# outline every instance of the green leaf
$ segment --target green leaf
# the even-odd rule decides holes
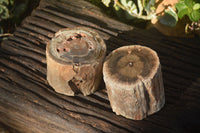
[[[135,3],[131,0],[120,0],[121,4],[125,7],[127,12],[131,12],[130,11],[135,9]]]
[[[149,0],[147,1],[145,0],[145,5],[144,3],[145,7],[145,12],[146,10],[147,14],[152,13],[150,12],[155,10],[151,10],[155,8],[155,0]]]
[[[177,21],[178,21],[178,17],[176,13],[172,8],[168,7],[169,10],[167,10],[164,12],[170,15]]]
[[[199,20],[200,20],[200,12],[197,10],[193,10],[191,14],[189,14],[189,16],[190,20],[195,22]]]
[[[130,7],[131,8],[133,4],[133,1],[128,1],[127,6],[128,7]]]
[[[0,5],[0,11],[1,15],[0,13],[0,19],[5,19],[9,18],[9,11],[6,6]]]
[[[190,13],[188,6],[183,2],[185,1],[181,1],[175,5],[178,11],[178,16],[180,19],[184,16],[189,14],[189,11]]]
[[[193,7],[194,1],[192,0],[184,0],[185,4],[189,7]]]
[[[137,8],[135,4],[133,4],[130,11],[130,14],[137,14],[138,12]]]
[[[176,26],[178,19],[178,17],[175,11],[171,8],[169,8],[170,10],[165,11],[165,15],[160,18],[159,19],[161,24],[166,25],[172,27]]]
[[[181,10],[178,12],[178,16],[181,20],[182,18],[182,17],[188,14],[188,8]]]
[[[103,4],[108,7],[109,7],[109,5],[111,1],[112,0],[102,0]]]
[[[120,0],[121,4],[127,8],[128,6],[127,0]]]
[[[188,8],[184,2],[181,1],[175,5],[178,10],[179,11],[180,11],[184,9]]]
[[[0,0],[0,4],[9,5],[9,0]]]
[[[142,2],[142,0],[137,0],[139,11],[139,15],[143,15],[142,14],[144,8]]]
[[[198,3],[197,3],[193,6],[193,10],[197,10],[200,9],[200,4]]]

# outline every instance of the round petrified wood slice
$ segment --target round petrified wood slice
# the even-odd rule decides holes
[[[158,56],[157,56],[156,52],[149,48],[137,45],[130,46],[125,46],[117,49],[110,53],[106,59],[103,68],[103,75],[107,90],[112,109],[117,115],[121,115],[127,118],[136,120],[140,120],[151,114],[160,110],[164,106],[165,100],[163,83],[162,78],[161,67]]]
[[[80,92],[81,92],[85,95],[88,95],[92,93],[97,89],[102,77],[102,66],[106,51],[106,46],[104,42],[97,33],[88,28],[79,27],[77,28],[73,28],[63,29],[56,33],[52,40],[48,44],[46,49],[47,65],[47,79],[49,83],[55,90],[55,91],[63,94],[72,96]]]

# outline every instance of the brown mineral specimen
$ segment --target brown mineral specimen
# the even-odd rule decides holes
[[[156,52],[149,48],[137,45],[133,45],[131,46],[126,46],[119,48],[115,50],[111,53],[107,57],[103,67],[103,75],[107,90],[110,102],[112,109],[117,115],[121,115],[127,118],[136,120],[140,120],[160,110],[164,106],[165,100],[163,82],[162,78],[161,67],[158,56],[157,56]]]
[[[102,66],[106,51],[106,46],[104,42],[97,33],[88,28],[79,27],[77,28],[69,28],[63,29],[56,33],[52,40],[48,44],[46,49],[47,65],[47,79],[49,83],[55,90],[55,91],[66,95],[73,96],[80,92],[87,96],[97,90],[102,77]]]

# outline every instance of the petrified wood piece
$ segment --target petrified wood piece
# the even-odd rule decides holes
[[[55,90],[55,91],[63,94],[72,96],[81,91],[84,95],[88,95],[92,93],[97,89],[102,77],[102,66],[106,51],[106,46],[104,42],[97,33],[88,28],[78,27],[79,28],[63,29],[56,33],[52,40],[48,44],[46,49],[47,65],[47,79],[49,83]]]
[[[165,100],[163,83],[162,78],[161,67],[158,56],[157,56],[156,52],[149,48],[137,45],[131,46],[126,46],[119,48],[115,50],[111,53],[107,57],[103,67],[103,71],[104,79],[108,93],[109,98],[112,109],[117,115],[121,115],[127,118],[136,120],[140,120],[144,118],[148,115],[152,114],[160,110],[164,106]]]

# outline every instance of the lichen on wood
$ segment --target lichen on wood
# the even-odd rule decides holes
[[[58,92],[63,94],[72,96],[76,94],[81,92],[85,95],[89,95],[99,88],[98,87],[101,80],[102,70],[102,66],[106,51],[106,46],[103,41],[98,34],[92,30],[88,28],[82,27],[73,28],[63,29],[56,33],[52,40],[48,44],[46,49],[47,63],[47,79],[50,85]]]

